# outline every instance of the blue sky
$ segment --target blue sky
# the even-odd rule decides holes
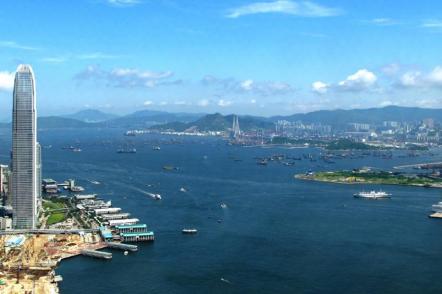
[[[0,7],[0,117],[10,118],[12,95],[11,91],[13,75],[18,63],[28,63],[33,66],[37,81],[38,110],[41,115],[69,113],[86,108],[94,108],[121,114],[144,109],[191,112],[215,112],[265,115],[288,114],[323,109],[376,107],[391,105],[442,107],[442,3],[438,1],[332,1],[328,0],[306,1],[275,0],[263,1],[139,0],[33,0],[5,0]]]

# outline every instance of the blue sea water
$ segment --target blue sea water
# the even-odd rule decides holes
[[[442,221],[427,218],[432,204],[442,200],[442,190],[399,186],[385,186],[379,187],[393,194],[393,199],[384,201],[366,201],[352,198],[353,193],[373,187],[309,182],[294,179],[293,174],[310,170],[347,169],[365,166],[387,168],[412,161],[442,161],[442,151],[431,157],[381,159],[377,157],[338,160],[333,164],[303,160],[292,167],[270,162],[267,166],[257,165],[254,158],[279,153],[296,156],[306,153],[319,154],[317,149],[290,149],[228,146],[221,139],[146,135],[134,137],[124,137],[121,130],[40,131],[39,139],[43,146],[52,144],[52,148],[43,148],[44,176],[60,181],[73,177],[91,193],[95,193],[138,218],[156,232],[156,242],[140,244],[139,251],[125,256],[119,251],[113,251],[113,259],[109,261],[78,257],[62,261],[56,272],[64,277],[59,287],[63,294],[80,293],[442,293]],[[8,133],[0,133],[0,144],[6,147],[0,154],[1,161],[8,161]],[[115,149],[132,143],[137,149],[137,154],[117,154]],[[180,230],[185,227],[197,227],[199,232],[196,236],[183,235]],[[84,151],[75,153],[60,148],[69,145],[79,145]],[[145,192],[161,193],[162,201],[153,201]],[[178,171],[163,171],[164,164],[180,167]],[[153,145],[161,145],[161,151],[152,150]],[[220,207],[221,202],[228,204],[226,210]],[[100,181],[101,185],[94,185],[89,181]],[[188,192],[179,192],[183,186]]]

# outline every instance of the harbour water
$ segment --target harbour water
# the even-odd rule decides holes
[[[442,200],[442,190],[413,187],[391,186],[376,187],[393,194],[392,199],[379,201],[366,201],[353,198],[352,194],[374,186],[341,185],[295,180],[292,175],[309,170],[348,169],[364,166],[387,168],[395,165],[426,161],[441,161],[442,155],[428,157],[384,159],[372,156],[358,159],[341,159],[332,164],[302,160],[291,166],[269,162],[267,166],[257,165],[255,157],[262,157],[277,153],[300,156],[304,153],[320,153],[314,149],[292,149],[227,146],[223,141],[214,138],[166,137],[147,135],[127,138],[123,136],[123,130],[40,131],[39,139],[43,148],[43,176],[61,181],[73,177],[89,193],[98,193],[101,197],[135,216],[155,231],[156,242],[139,244],[139,250],[125,255],[120,251],[113,251],[113,259],[109,261],[78,257],[63,261],[56,272],[64,277],[59,287],[63,294],[84,293],[440,293],[442,289],[442,221],[427,218],[432,204]],[[1,161],[9,163],[9,133],[0,133]],[[137,154],[117,154],[116,150],[128,142],[136,147]],[[182,235],[181,230],[186,227],[198,228],[198,235]],[[61,148],[68,145],[80,145],[83,152],[71,152]],[[162,194],[162,200],[154,201],[146,192]],[[164,165],[174,165],[178,170],[163,170]],[[158,145],[162,150],[152,149]]]

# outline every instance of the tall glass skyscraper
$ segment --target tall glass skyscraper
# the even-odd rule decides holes
[[[15,77],[13,94],[12,135],[12,165],[11,190],[13,202],[13,227],[17,229],[32,229],[36,227],[37,203],[37,172],[36,168],[37,164],[36,133],[36,96],[34,75],[32,69],[29,65],[19,65]]]

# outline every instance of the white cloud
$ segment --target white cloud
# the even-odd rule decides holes
[[[237,18],[246,15],[269,13],[277,13],[293,15],[297,16],[310,17],[324,17],[335,16],[343,13],[340,9],[326,7],[315,3],[310,1],[302,1],[280,0],[276,1],[268,2],[257,2],[253,3],[243,6],[232,9],[227,15],[228,18]]]
[[[232,102],[227,100],[221,99],[218,102],[218,106],[223,107],[227,107],[231,105],[232,103]]]
[[[15,74],[12,72],[4,71],[0,71],[0,91],[9,91],[13,89],[14,82],[14,78]]]
[[[404,87],[413,87],[422,85],[422,73],[418,71],[411,71],[404,73],[400,78],[400,85]]]
[[[250,102],[251,104],[255,104],[258,102],[254,99],[251,99]]]
[[[410,87],[433,88],[438,88],[442,87],[442,66],[436,66],[434,69],[427,73],[423,73],[420,71],[410,71],[406,72],[400,76],[399,80],[400,81],[396,84],[402,87]]]
[[[391,63],[393,64],[389,64],[383,67],[382,67],[381,71],[386,75],[388,76],[392,76],[396,75],[401,69],[401,67],[400,65],[396,63]]]
[[[253,82],[254,84],[253,80],[249,79],[247,80],[246,80],[240,83],[240,86],[243,90],[248,91],[252,90],[253,88]]]
[[[107,3],[113,6],[121,7],[132,6],[136,5],[141,3],[141,1],[137,0],[106,0]]]
[[[380,26],[390,26],[399,24],[400,23],[395,20],[390,18],[375,18],[371,20],[370,19],[369,23]]]
[[[442,66],[437,66],[428,74],[427,78],[430,83],[437,86],[442,86]]]
[[[79,59],[86,59],[84,60],[93,59],[112,59],[121,57],[120,55],[116,55],[108,54],[101,52],[92,52],[94,53],[80,54],[76,56]]]
[[[218,78],[211,75],[207,75],[202,79],[202,83],[207,86],[217,86],[221,90],[225,92],[233,93],[238,94],[254,94],[264,96],[285,95],[290,93],[294,91],[293,87],[289,84],[284,82],[274,81],[255,81],[251,79],[241,80],[230,78]]]
[[[210,103],[211,102],[207,99],[203,99],[199,101],[198,102],[198,106],[205,107],[207,107]]]
[[[328,92],[329,86],[329,85],[320,81],[315,81],[317,82],[312,83],[312,91],[318,94],[324,94]]]
[[[148,100],[144,102],[143,105],[146,106],[150,106],[154,104],[154,102],[150,100]]]
[[[340,90],[347,91],[359,91],[366,90],[373,86],[376,83],[377,79],[376,75],[372,72],[371,72],[366,69],[360,69],[355,73],[349,76],[344,80],[338,83],[338,87]]]
[[[425,20],[421,23],[421,27],[426,28],[442,28],[442,20],[436,19],[428,19],[430,20]]]
[[[389,100],[384,100],[386,101],[382,101],[379,105],[380,107],[384,107],[392,105],[395,105],[395,103],[393,103],[393,102]]]
[[[0,41],[0,47],[6,48],[17,49],[32,51],[39,50],[39,48],[34,47],[20,44],[14,41]]]
[[[168,102],[166,101],[162,101],[158,104],[161,106],[165,106],[168,105]]]
[[[158,72],[133,68],[115,68],[111,70],[105,70],[98,66],[94,65],[89,65],[86,69],[75,76],[75,79],[80,80],[85,80],[104,81],[108,87],[109,86],[127,88],[143,87],[148,88],[153,88],[159,85],[174,84],[178,83],[180,81],[170,81],[169,79],[173,76],[173,72],[169,71]]]
[[[62,56],[58,57],[50,57],[42,58],[41,61],[48,63],[62,63],[68,60],[69,59],[65,57],[61,57]]]

